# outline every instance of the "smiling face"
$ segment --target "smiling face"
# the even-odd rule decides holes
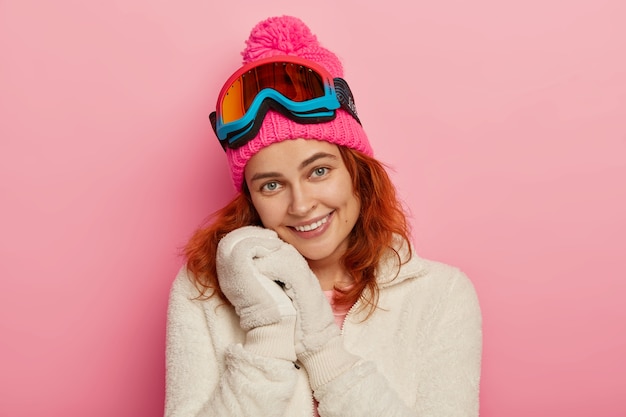
[[[245,178],[254,206],[258,213],[264,226],[275,231],[285,241],[291,244],[308,260],[311,267],[338,264],[341,257],[348,247],[348,238],[358,218],[360,211],[360,203],[354,192],[350,175],[347,170],[337,146],[324,141],[297,139],[275,143],[261,150],[248,161],[245,170]]]

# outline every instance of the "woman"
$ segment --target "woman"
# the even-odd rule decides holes
[[[264,20],[253,29],[243,54],[244,66],[225,83],[210,121],[226,153],[237,194],[233,201],[212,216],[208,225],[195,233],[186,247],[186,263],[173,283],[169,303],[167,341],[166,416],[322,416],[326,417],[405,416],[477,416],[481,350],[481,315],[472,283],[456,268],[417,257],[411,249],[407,221],[385,169],[375,158],[358,116],[338,58],[322,46],[301,20],[285,16]]]

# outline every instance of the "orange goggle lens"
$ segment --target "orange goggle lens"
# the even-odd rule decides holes
[[[295,102],[302,102],[325,96],[325,80],[319,72],[302,64],[287,62],[269,62],[255,67],[242,73],[233,80],[226,90],[222,92],[218,115],[224,124],[241,119],[248,111],[252,105],[255,98],[265,89],[271,89]]]

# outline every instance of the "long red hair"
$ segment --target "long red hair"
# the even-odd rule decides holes
[[[346,147],[339,146],[340,153],[351,177],[356,196],[361,201],[361,212],[350,237],[349,247],[342,258],[343,265],[354,281],[354,285],[348,290],[338,290],[340,294],[336,302],[342,305],[352,306],[360,297],[373,311],[377,304],[379,291],[375,277],[376,268],[384,254],[390,249],[394,251],[400,264],[409,259],[401,259],[393,244],[395,234],[409,243],[409,227],[403,207],[397,197],[395,188],[382,164],[373,158]],[[260,218],[253,205],[244,182],[244,190],[240,193],[227,205],[210,216],[207,225],[197,230],[184,248],[188,271],[192,273],[193,278],[202,298],[217,296],[226,304],[230,304],[220,289],[217,278],[215,256],[219,240],[231,231],[244,226],[253,225],[262,226]]]

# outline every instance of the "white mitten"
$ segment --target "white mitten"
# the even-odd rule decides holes
[[[315,389],[333,379],[354,365],[360,359],[345,350],[341,337],[341,331],[335,322],[331,307],[320,286],[317,278],[311,270],[303,256],[291,245],[285,243],[273,253],[273,259],[280,259],[279,263],[271,262],[267,259],[260,259],[257,265],[259,271],[273,280],[282,282],[284,291],[292,300],[297,312],[295,339],[295,349],[297,357],[308,371],[311,387]]]
[[[218,278],[221,290],[233,305],[239,317],[242,329],[247,330],[245,348],[257,354],[289,360],[296,360],[293,344],[296,318],[296,312],[290,299],[270,277],[264,275],[256,266],[261,259],[267,263],[280,263],[279,249],[285,244],[274,231],[254,226],[247,226],[228,233],[218,244],[216,259]]]

